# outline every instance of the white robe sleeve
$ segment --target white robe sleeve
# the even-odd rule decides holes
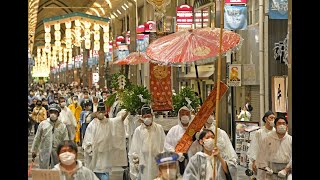
[[[133,162],[134,156],[138,156],[139,152],[140,154],[140,149],[141,145],[140,145],[141,140],[139,136],[140,134],[140,126],[136,128],[133,134],[132,142],[130,148],[128,155],[129,159],[130,172],[130,176],[132,179],[136,179],[138,177],[138,173],[139,173],[135,166],[135,163]]]
[[[38,129],[35,136],[32,144],[31,151],[32,152],[38,153],[41,140],[42,134],[42,127],[43,123],[40,123],[38,127]]]
[[[83,140],[82,147],[86,153],[87,152],[89,155],[92,151],[93,135],[94,131],[94,125],[93,127],[94,122],[91,122],[87,127],[85,135]]]
[[[70,109],[66,112],[68,112],[68,116],[70,120],[72,125],[75,127],[77,126],[76,118],[75,117]]]
[[[175,131],[175,126],[169,130],[165,138],[164,144],[164,148],[166,152],[167,151],[175,152],[175,149],[176,143],[172,140],[175,139],[174,137],[178,136],[176,135],[174,129]]]

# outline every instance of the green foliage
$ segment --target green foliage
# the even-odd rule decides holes
[[[105,103],[107,107],[111,107],[112,105],[115,101],[117,93],[114,93],[109,96],[108,97]]]
[[[119,98],[121,102],[121,108],[126,109],[132,114],[136,114],[141,107],[145,104],[150,104],[151,99],[151,95],[147,88],[146,87],[132,84],[123,90],[124,91],[118,92]],[[140,98],[138,96],[139,94],[143,95],[143,99],[145,99],[148,101],[146,102],[141,102]]]
[[[190,105],[195,111],[200,104],[200,100],[199,97],[196,96],[194,91],[190,88],[192,87],[185,87],[178,93],[174,96],[172,97],[173,103],[174,112],[177,113],[181,107],[186,106],[188,107],[188,103],[185,99],[185,97],[187,97],[193,102]]]
[[[117,90],[119,89],[118,77],[121,75],[125,75],[123,74],[119,72],[119,73],[112,74],[111,77],[111,88],[113,88]],[[125,88],[126,88],[131,85],[131,84],[128,78],[126,76],[126,83]]]

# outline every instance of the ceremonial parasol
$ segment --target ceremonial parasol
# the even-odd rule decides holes
[[[121,59],[114,62],[113,64],[124,65],[135,65],[139,64],[139,71],[141,83],[142,86],[142,75],[140,63],[145,63],[150,61],[149,57],[147,56],[145,52],[141,52],[137,51],[139,52],[134,52],[130,53],[127,57]]]
[[[174,65],[189,64],[197,61],[197,64],[204,64],[214,60],[219,53],[219,49],[220,43],[219,38],[220,32],[220,28],[212,28],[208,27],[206,28],[192,29],[178,32],[165,36],[155,40],[147,47],[146,52],[147,56],[153,61],[159,64],[163,64],[167,65],[169,64]],[[239,34],[229,30],[223,30],[222,47],[221,54],[225,53],[230,50],[236,50],[242,39]]]

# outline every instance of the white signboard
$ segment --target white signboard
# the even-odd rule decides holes
[[[93,83],[95,83],[99,82],[99,73],[92,73],[92,77]]]
[[[33,180],[60,180],[60,175],[58,170],[41,169],[33,169],[32,171],[31,169],[32,179]]]

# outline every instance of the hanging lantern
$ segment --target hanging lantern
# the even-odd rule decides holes
[[[85,49],[90,49],[91,42],[90,39],[86,39],[85,42]]]
[[[68,51],[65,47],[63,50],[64,58],[64,59],[65,64],[68,60]]]
[[[55,25],[54,23],[54,29],[57,30],[55,31],[60,30],[60,23],[56,23]]]
[[[85,49],[90,49],[91,45],[90,37],[91,35],[90,26],[91,28],[91,23],[86,21],[84,23],[85,29],[84,29],[85,45]]]
[[[100,50],[100,42],[97,40],[95,40],[94,43],[94,50],[98,50],[96,51]]]
[[[61,47],[58,52],[59,53],[58,56],[60,62],[63,61],[63,52]]]
[[[44,27],[46,33],[50,33],[51,29],[50,25],[45,25],[45,29]]]
[[[45,52],[49,52],[51,49],[51,44],[48,42],[46,42],[45,45],[45,49],[44,50]]]
[[[72,62],[73,58],[72,60],[72,49],[68,49],[68,52],[69,62]]]
[[[56,30],[54,33],[55,37],[55,41],[56,40],[60,41],[61,39],[61,34],[60,30]]]
[[[109,43],[108,42],[104,42],[103,46],[104,48],[104,52],[109,52]]]
[[[71,23],[72,25],[71,21],[66,21],[65,23],[65,27],[69,29],[70,27],[71,29]]]
[[[62,41],[58,40],[56,41],[55,42],[55,46],[57,47],[61,47],[61,42]]]
[[[46,43],[50,43],[51,41],[51,33],[50,32],[46,32],[45,35],[45,41]]]
[[[65,40],[66,48],[71,49],[72,45],[72,40],[70,39],[72,38],[68,39]]]

